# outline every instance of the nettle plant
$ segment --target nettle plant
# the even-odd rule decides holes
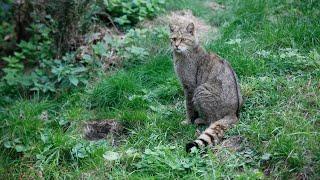
[[[133,25],[140,21],[141,21],[146,18],[151,18],[155,16],[156,14],[162,10],[162,6],[165,2],[165,0],[104,0],[104,4],[106,7],[107,12],[113,17],[114,17],[114,21],[121,26]]]
[[[99,71],[94,71],[98,65],[94,59],[94,57],[88,57],[78,60],[75,56],[75,52],[66,53],[62,58],[55,58],[55,51],[52,35],[52,29],[43,24],[33,24],[30,29],[33,35],[28,41],[21,41],[18,45],[20,51],[16,51],[13,55],[1,58],[8,63],[4,69],[3,68],[4,75],[1,79],[1,83],[11,87],[19,88],[20,90],[41,92],[45,93],[50,92],[56,92],[57,90],[69,88],[83,84],[87,84],[89,77],[92,77],[92,73],[95,73]]]
[[[125,60],[124,65],[132,67],[137,65],[142,64],[148,61],[148,57],[150,54],[159,53],[163,51],[166,51],[168,35],[166,28],[159,27],[150,29],[142,28],[130,29],[127,33],[124,39],[123,39],[118,42],[113,44],[118,44],[117,48],[120,56],[122,56]],[[157,40],[156,42],[153,40]]]
[[[8,85],[22,88],[29,87],[35,88],[41,84],[45,86],[43,91],[52,90],[52,85],[47,83],[47,77],[39,77],[43,75],[48,64],[50,64],[49,60],[53,58],[54,53],[52,43],[53,45],[52,39],[48,36],[51,30],[42,24],[33,24],[29,30],[29,31],[33,32],[33,36],[31,37],[29,41],[21,41],[18,45],[20,51],[16,51],[13,55],[6,57],[1,58],[7,63],[7,66],[3,69],[4,75],[1,80]],[[36,64],[38,67],[34,67]],[[41,71],[40,67],[43,67]]]

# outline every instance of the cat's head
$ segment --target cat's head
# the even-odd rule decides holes
[[[170,37],[171,45],[173,49],[176,53],[183,54],[189,53],[192,52],[193,49],[198,46],[198,41],[195,35],[195,26],[192,22],[185,27],[177,26],[171,24],[169,25],[170,29]]]

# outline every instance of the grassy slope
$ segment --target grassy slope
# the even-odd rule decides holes
[[[167,9],[190,9],[210,23],[219,27],[221,32],[220,38],[206,47],[209,51],[213,51],[230,61],[240,78],[243,93],[246,98],[245,106],[242,110],[240,123],[226,135],[243,135],[248,141],[241,152],[236,153],[223,150],[218,154],[209,154],[207,158],[203,158],[199,155],[189,155],[184,152],[184,144],[194,137],[195,126],[182,127],[179,123],[185,116],[182,90],[174,74],[170,54],[165,52],[168,47],[158,47],[162,53],[153,55],[143,64],[120,71],[83,91],[72,93],[54,100],[47,98],[20,99],[9,104],[1,110],[0,143],[14,143],[21,146],[25,153],[16,153],[15,149],[0,148],[0,175],[14,177],[27,177],[42,176],[55,178],[86,177],[106,177],[139,179],[144,178],[164,179],[182,178],[203,179],[202,175],[208,178],[261,178],[265,169],[270,169],[272,177],[292,177],[300,173],[306,173],[312,177],[319,177],[320,151],[319,118],[320,99],[319,86],[319,56],[320,48],[319,5],[310,1],[306,3],[285,3],[281,1],[248,1],[227,0],[220,2],[227,6],[227,10],[215,13],[205,6],[203,1],[183,0],[169,2]],[[105,142],[90,143],[81,139],[79,131],[83,122],[92,119],[104,119],[114,118],[123,120],[132,135],[115,149]],[[116,162],[105,161],[102,156],[106,150],[125,154]],[[44,110],[48,110],[49,120],[44,123],[38,117]],[[124,153],[132,147],[137,151],[136,156]],[[71,122],[70,128],[65,131],[63,124],[67,121]],[[160,41],[150,38],[149,43]]]

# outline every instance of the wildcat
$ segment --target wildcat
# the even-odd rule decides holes
[[[186,145],[186,151],[190,152],[192,147],[201,148],[210,145],[215,145],[221,141],[226,130],[238,121],[239,117],[239,110],[243,103],[243,100],[240,91],[240,87],[235,73],[227,61],[224,60],[217,55],[212,53],[210,54],[204,51],[204,49],[200,46],[196,36],[195,35],[195,25],[191,23],[185,27],[170,25],[170,35],[171,45],[173,49],[173,55],[175,72],[178,76],[183,87],[186,99],[187,119],[184,123],[187,124],[191,123],[200,124],[204,124],[208,126],[197,139],[191,142]]]

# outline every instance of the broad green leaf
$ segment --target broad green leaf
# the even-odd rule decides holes
[[[12,143],[9,141],[5,141],[4,143],[4,147],[9,149],[10,148],[12,147]]]
[[[97,43],[97,44],[92,46],[93,49],[95,54],[102,56],[107,56],[108,54],[107,55],[107,50],[104,44],[100,42],[101,43]]]
[[[15,148],[16,152],[22,152],[26,151],[26,147],[22,145],[16,145]]]
[[[265,153],[261,158],[262,160],[266,160],[266,161],[270,159],[271,158],[271,154],[269,153]]]
[[[77,78],[74,76],[69,76],[69,81],[75,86],[77,86],[79,82],[78,78]]]

